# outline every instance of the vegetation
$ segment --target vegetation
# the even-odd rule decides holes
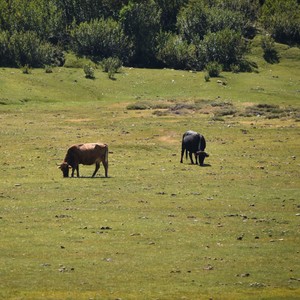
[[[251,57],[245,57],[258,65],[257,72],[239,74],[225,71],[208,82],[203,81],[204,72],[122,67],[111,81],[100,68],[94,68],[94,80],[87,80],[83,71],[85,65],[95,66],[91,61],[68,54],[65,62],[78,68],[52,67],[52,73],[46,73],[44,69],[31,68],[29,75],[16,68],[0,68],[0,137],[1,141],[0,222],[1,229],[0,284],[0,298],[13,300],[22,299],[162,299],[298,299],[300,294],[299,223],[299,156],[299,79],[300,61],[299,48],[274,43],[281,63],[271,65],[264,60],[260,37],[254,37]],[[109,178],[105,178],[101,166],[98,177],[92,179],[93,166],[80,166],[82,178],[64,179],[56,164],[62,161],[70,144],[91,141],[107,142],[109,146]],[[188,129],[197,130],[206,137],[208,156],[205,167],[191,165],[188,160],[180,164],[181,136]]]
[[[41,67],[45,65],[62,66],[65,61],[63,56],[66,51],[72,51],[79,57],[86,56],[95,62],[99,62],[110,57],[117,57],[126,66],[153,67],[165,67],[179,69],[203,70],[208,63],[216,61],[223,66],[224,70],[232,70],[247,71],[251,70],[245,60],[251,41],[258,31],[270,36],[274,41],[299,46],[300,36],[300,5],[298,0],[255,1],[241,0],[181,0],[177,1],[159,0],[130,1],[84,0],[10,0],[12,1],[0,0],[0,66],[13,67],[19,66]]]

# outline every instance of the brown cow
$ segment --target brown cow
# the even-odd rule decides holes
[[[96,167],[92,177],[94,177],[98,170],[100,166],[101,161],[105,169],[105,177],[108,177],[108,145],[100,143],[86,143],[84,144],[77,144],[72,146],[68,149],[67,153],[63,162],[59,167],[63,173],[63,177],[69,177],[69,169],[72,168],[72,172],[71,176],[74,177],[74,172],[76,168],[77,173],[77,177],[79,177],[79,164],[88,165],[96,164]]]

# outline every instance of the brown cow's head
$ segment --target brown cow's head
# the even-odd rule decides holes
[[[199,151],[195,154],[199,157],[199,162],[200,166],[203,166],[204,165],[204,161],[205,157],[209,157],[209,154],[204,151]]]
[[[69,169],[70,169],[69,165],[65,162],[63,162],[59,167],[63,173],[63,177],[69,177]]]

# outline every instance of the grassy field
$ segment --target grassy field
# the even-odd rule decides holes
[[[261,54],[254,51],[253,58],[259,64],[258,72],[243,74],[222,73],[222,77],[205,82],[203,73],[168,70],[152,70],[125,68],[111,80],[101,70],[96,70],[94,80],[85,79],[83,69],[55,68],[51,74],[35,69],[27,76],[17,69],[0,69],[0,135],[1,141],[0,180],[0,299],[7,299],[234,299],[300,299],[300,223],[299,180],[300,134],[299,130],[300,108],[300,50],[279,45],[281,63],[270,65],[257,58]],[[109,178],[105,178],[102,165],[96,178],[90,178],[95,167],[80,166],[82,178],[64,179],[56,164],[62,161],[68,147],[75,142],[106,142],[109,146]],[[191,165],[188,160],[180,164],[181,135],[188,129],[196,130],[206,136],[208,157],[205,167]]]

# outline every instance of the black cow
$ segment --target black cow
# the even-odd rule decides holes
[[[59,167],[63,173],[63,177],[69,177],[69,169],[72,168],[72,172],[71,176],[74,177],[74,171],[77,170],[77,177],[79,177],[79,164],[88,165],[96,164],[95,170],[92,177],[94,177],[98,170],[100,166],[101,161],[103,165],[105,170],[105,177],[108,177],[108,148],[107,144],[97,143],[87,143],[85,144],[77,144],[72,146],[68,149],[67,153],[63,162]]]
[[[198,164],[198,156],[199,158],[199,165],[202,166],[204,165],[204,159],[210,155],[204,151],[206,147],[206,142],[204,136],[196,132],[189,130],[184,133],[182,139],[181,163],[183,162],[184,151],[185,152],[186,150],[186,159],[189,151],[189,156],[192,164],[194,164],[193,157],[192,159],[192,154],[195,154],[196,164]]]

